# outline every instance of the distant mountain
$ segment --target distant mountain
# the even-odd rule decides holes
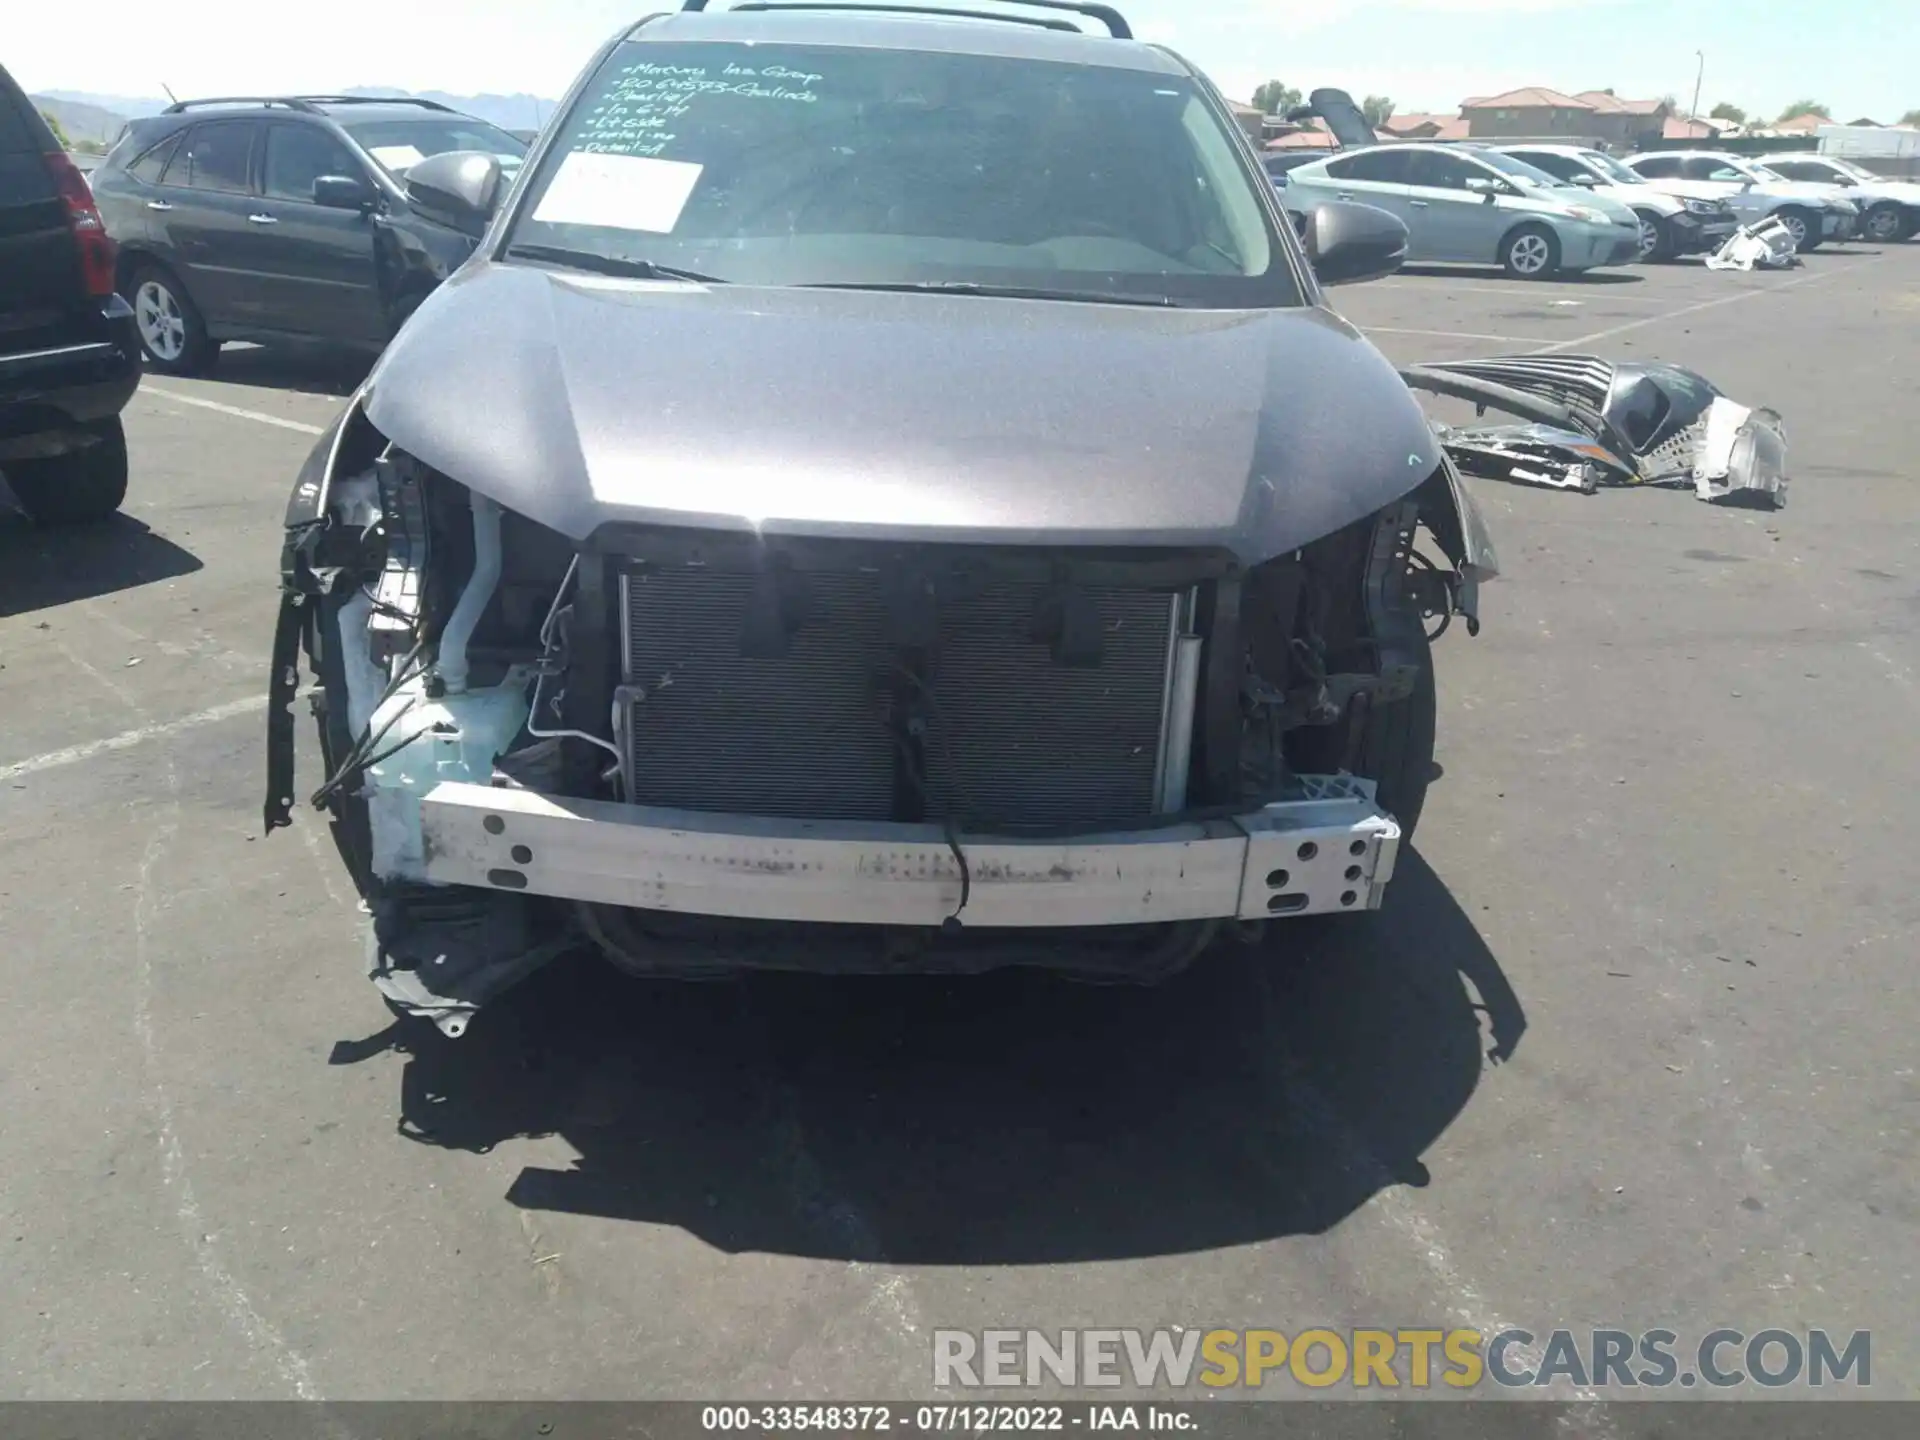
[[[374,98],[413,98],[430,100],[512,131],[536,131],[552,113],[558,102],[526,93],[461,95],[433,90],[417,92],[389,87],[355,86],[339,92],[344,95]]]
[[[98,107],[125,117],[138,117],[158,114],[172,103],[163,97],[133,97],[122,95],[61,89],[51,89],[41,93],[36,99],[49,99]]]
[[[128,112],[95,103],[66,98],[57,94],[43,94],[29,97],[38,109],[54,118],[70,144],[92,142],[110,145],[128,119]]]

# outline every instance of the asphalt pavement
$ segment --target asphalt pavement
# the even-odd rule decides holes
[[[125,517],[92,533],[48,534],[0,521],[0,1398],[897,1398],[929,1395],[935,1328],[1233,1326],[1765,1328],[1872,1330],[1875,1395],[1920,1397],[1920,1080],[1919,946],[1920,516],[1920,246],[1823,250],[1789,274],[1712,274],[1693,264],[1534,285],[1488,273],[1408,274],[1338,292],[1338,306],[1400,361],[1553,348],[1682,362],[1787,420],[1794,483],[1784,512],[1719,509],[1676,491],[1549,492],[1475,481],[1504,563],[1476,639],[1458,625],[1438,644],[1441,773],[1385,912],[1304,929],[1286,953],[1227,952],[1159,991],[1078,987],[1045,979],[642,985],[584,957],[541,974],[456,1041],[393,1020],[364,978],[351,890],[314,816],[262,839],[264,700],[281,513],[298,463],[356,378],[353,362],[297,352],[235,351],[208,382],[150,379],[127,414],[135,471]]]

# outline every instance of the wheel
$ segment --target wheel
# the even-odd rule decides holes
[[[1289,747],[1289,759],[1304,773],[1331,773],[1342,768],[1375,782],[1377,802],[1401,824],[1403,841],[1411,840],[1421,815],[1432,776],[1436,734],[1437,697],[1431,642],[1422,628],[1415,646],[1416,675],[1411,693],[1401,700],[1369,704],[1362,713],[1340,724],[1297,731]]]
[[[117,417],[90,427],[96,437],[94,443],[59,456],[8,463],[5,477],[28,515],[40,525],[71,525],[100,521],[120,510],[127,490],[129,463],[124,431]]]
[[[1792,235],[1797,253],[1805,253],[1817,248],[1822,241],[1821,223],[1811,212],[1795,207],[1786,207],[1776,212],[1776,216]]]
[[[1866,238],[1879,243],[1887,243],[1905,238],[1908,223],[1901,207],[1893,202],[1883,202],[1870,209],[1862,219],[1862,231]]]
[[[1560,246],[1557,238],[1550,229],[1538,224],[1525,224],[1510,233],[1502,243],[1500,258],[1507,273],[1519,278],[1534,280],[1549,278],[1558,271],[1560,263]]]
[[[1649,210],[1640,210],[1636,212],[1640,227],[1640,248],[1639,259],[1643,262],[1663,262],[1671,259],[1676,251],[1672,229],[1668,220],[1656,212]]]
[[[156,264],[144,264],[136,267],[129,287],[142,347],[148,366],[161,373],[190,377],[205,372],[212,364],[219,347],[209,336],[199,311],[175,275]]]
[[[1376,782],[1378,803],[1400,823],[1403,843],[1410,841],[1423,809],[1432,776],[1437,724],[1437,690],[1430,642],[1422,630],[1416,653],[1418,669],[1412,692],[1402,700],[1370,706],[1362,723],[1354,772]]]

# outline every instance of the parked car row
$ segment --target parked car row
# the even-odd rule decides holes
[[[1861,207],[1845,195],[1839,186],[1792,181],[1756,159],[1712,151],[1664,151],[1630,156],[1623,162],[1636,174],[1669,194],[1723,200],[1746,225],[1777,217],[1793,236],[1796,250],[1805,252],[1829,240],[1849,239],[1859,230]]]
[[[1535,278],[1639,261],[1660,261],[1715,250],[1741,227],[1777,217],[1802,251],[1859,235],[1878,241],[1906,240],[1920,232],[1920,185],[1886,179],[1835,157],[1796,153],[1763,161],[1714,151],[1664,151],[1617,158],[1590,146],[1568,143],[1463,141],[1381,142],[1346,92],[1323,88],[1291,116],[1323,119],[1341,147],[1332,153],[1300,152],[1265,155],[1266,170],[1275,187],[1305,203],[1335,198],[1374,204],[1401,217],[1411,230],[1410,261],[1499,264],[1514,275]],[[1622,232],[1630,226],[1635,239],[1629,247]]]

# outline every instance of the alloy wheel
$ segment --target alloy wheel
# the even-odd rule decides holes
[[[1544,236],[1529,233],[1518,237],[1511,244],[1509,252],[1513,269],[1522,275],[1531,275],[1539,273],[1546,268],[1550,258],[1549,244]]]
[[[1659,229],[1655,221],[1643,216],[1639,220],[1640,247],[1639,258],[1645,260],[1651,257],[1658,248],[1660,237]]]
[[[164,362],[177,362],[185,352],[187,340],[186,321],[177,300],[165,286],[157,281],[149,280],[141,284],[136,292],[134,307],[140,334],[151,353]]]
[[[1886,242],[1898,239],[1903,228],[1901,216],[1897,210],[1890,208],[1883,208],[1871,212],[1866,219],[1866,232],[1869,238],[1877,242]]]

